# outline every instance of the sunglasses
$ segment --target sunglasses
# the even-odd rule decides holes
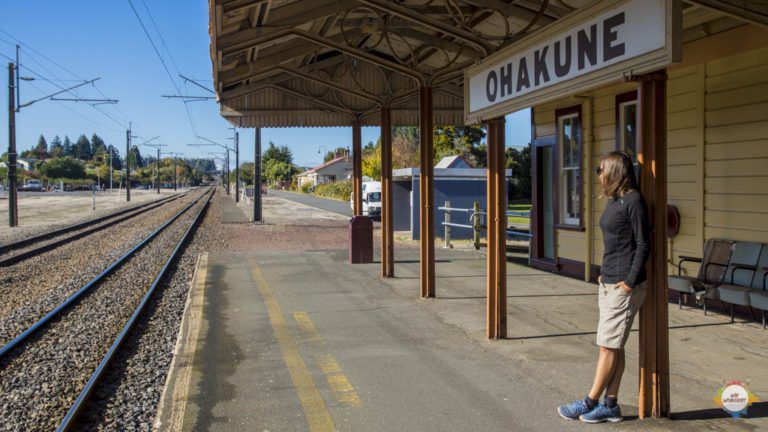
[[[595,171],[597,175],[601,175],[603,171],[604,170],[600,167],[597,167],[595,170]]]

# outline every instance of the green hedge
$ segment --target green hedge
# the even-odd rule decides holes
[[[349,180],[344,180],[331,183],[323,184],[317,186],[314,191],[314,194],[319,196],[346,201],[349,200],[352,193],[352,182]]]

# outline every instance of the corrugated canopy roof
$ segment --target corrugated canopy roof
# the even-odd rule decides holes
[[[234,125],[242,127],[305,127],[350,126],[356,118],[364,125],[379,125],[381,104],[391,105],[393,125],[419,125],[418,86],[429,83],[433,88],[434,124],[463,124],[463,69],[499,49],[587,4],[589,0],[279,0],[209,0],[211,44],[214,83],[221,107],[221,114]],[[685,10],[686,39],[706,36],[711,26],[702,30],[702,25],[720,21],[720,30],[744,23],[733,18],[766,17],[758,12],[737,5],[738,1],[689,0]]]

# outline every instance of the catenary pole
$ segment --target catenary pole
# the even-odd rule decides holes
[[[130,180],[130,164],[129,160],[131,143],[131,125],[129,122],[129,128],[126,132],[126,150],[125,165],[124,169],[125,173],[126,193],[126,201],[130,203],[130,191],[131,187]]]
[[[157,154],[156,169],[157,170],[156,175],[157,190],[157,194],[160,194],[160,149],[158,146],[157,150]]]
[[[17,176],[16,167],[17,163],[16,146],[15,116],[16,106],[14,98],[15,94],[14,83],[14,73],[15,67],[14,63],[9,63],[8,70],[9,68],[9,120],[8,127],[9,133],[8,156],[8,173],[9,195],[9,227],[18,227],[17,190]]]

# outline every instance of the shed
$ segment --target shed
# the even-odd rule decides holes
[[[487,196],[486,185],[487,177],[485,168],[471,168],[467,161],[460,156],[451,156],[443,158],[434,168],[434,189],[436,233],[439,237],[443,235],[442,223],[445,219],[446,212],[437,208],[443,207],[446,201],[450,201],[452,208],[472,209],[475,201],[480,203],[480,209],[487,209]],[[420,172],[419,168],[404,168],[393,170],[393,227],[395,231],[410,231],[412,240],[419,240],[419,190]],[[472,239],[472,229],[454,228],[451,233],[452,239]],[[463,212],[451,212],[452,222],[469,224],[469,213]],[[507,169],[505,173],[507,178],[511,176],[511,169]]]

